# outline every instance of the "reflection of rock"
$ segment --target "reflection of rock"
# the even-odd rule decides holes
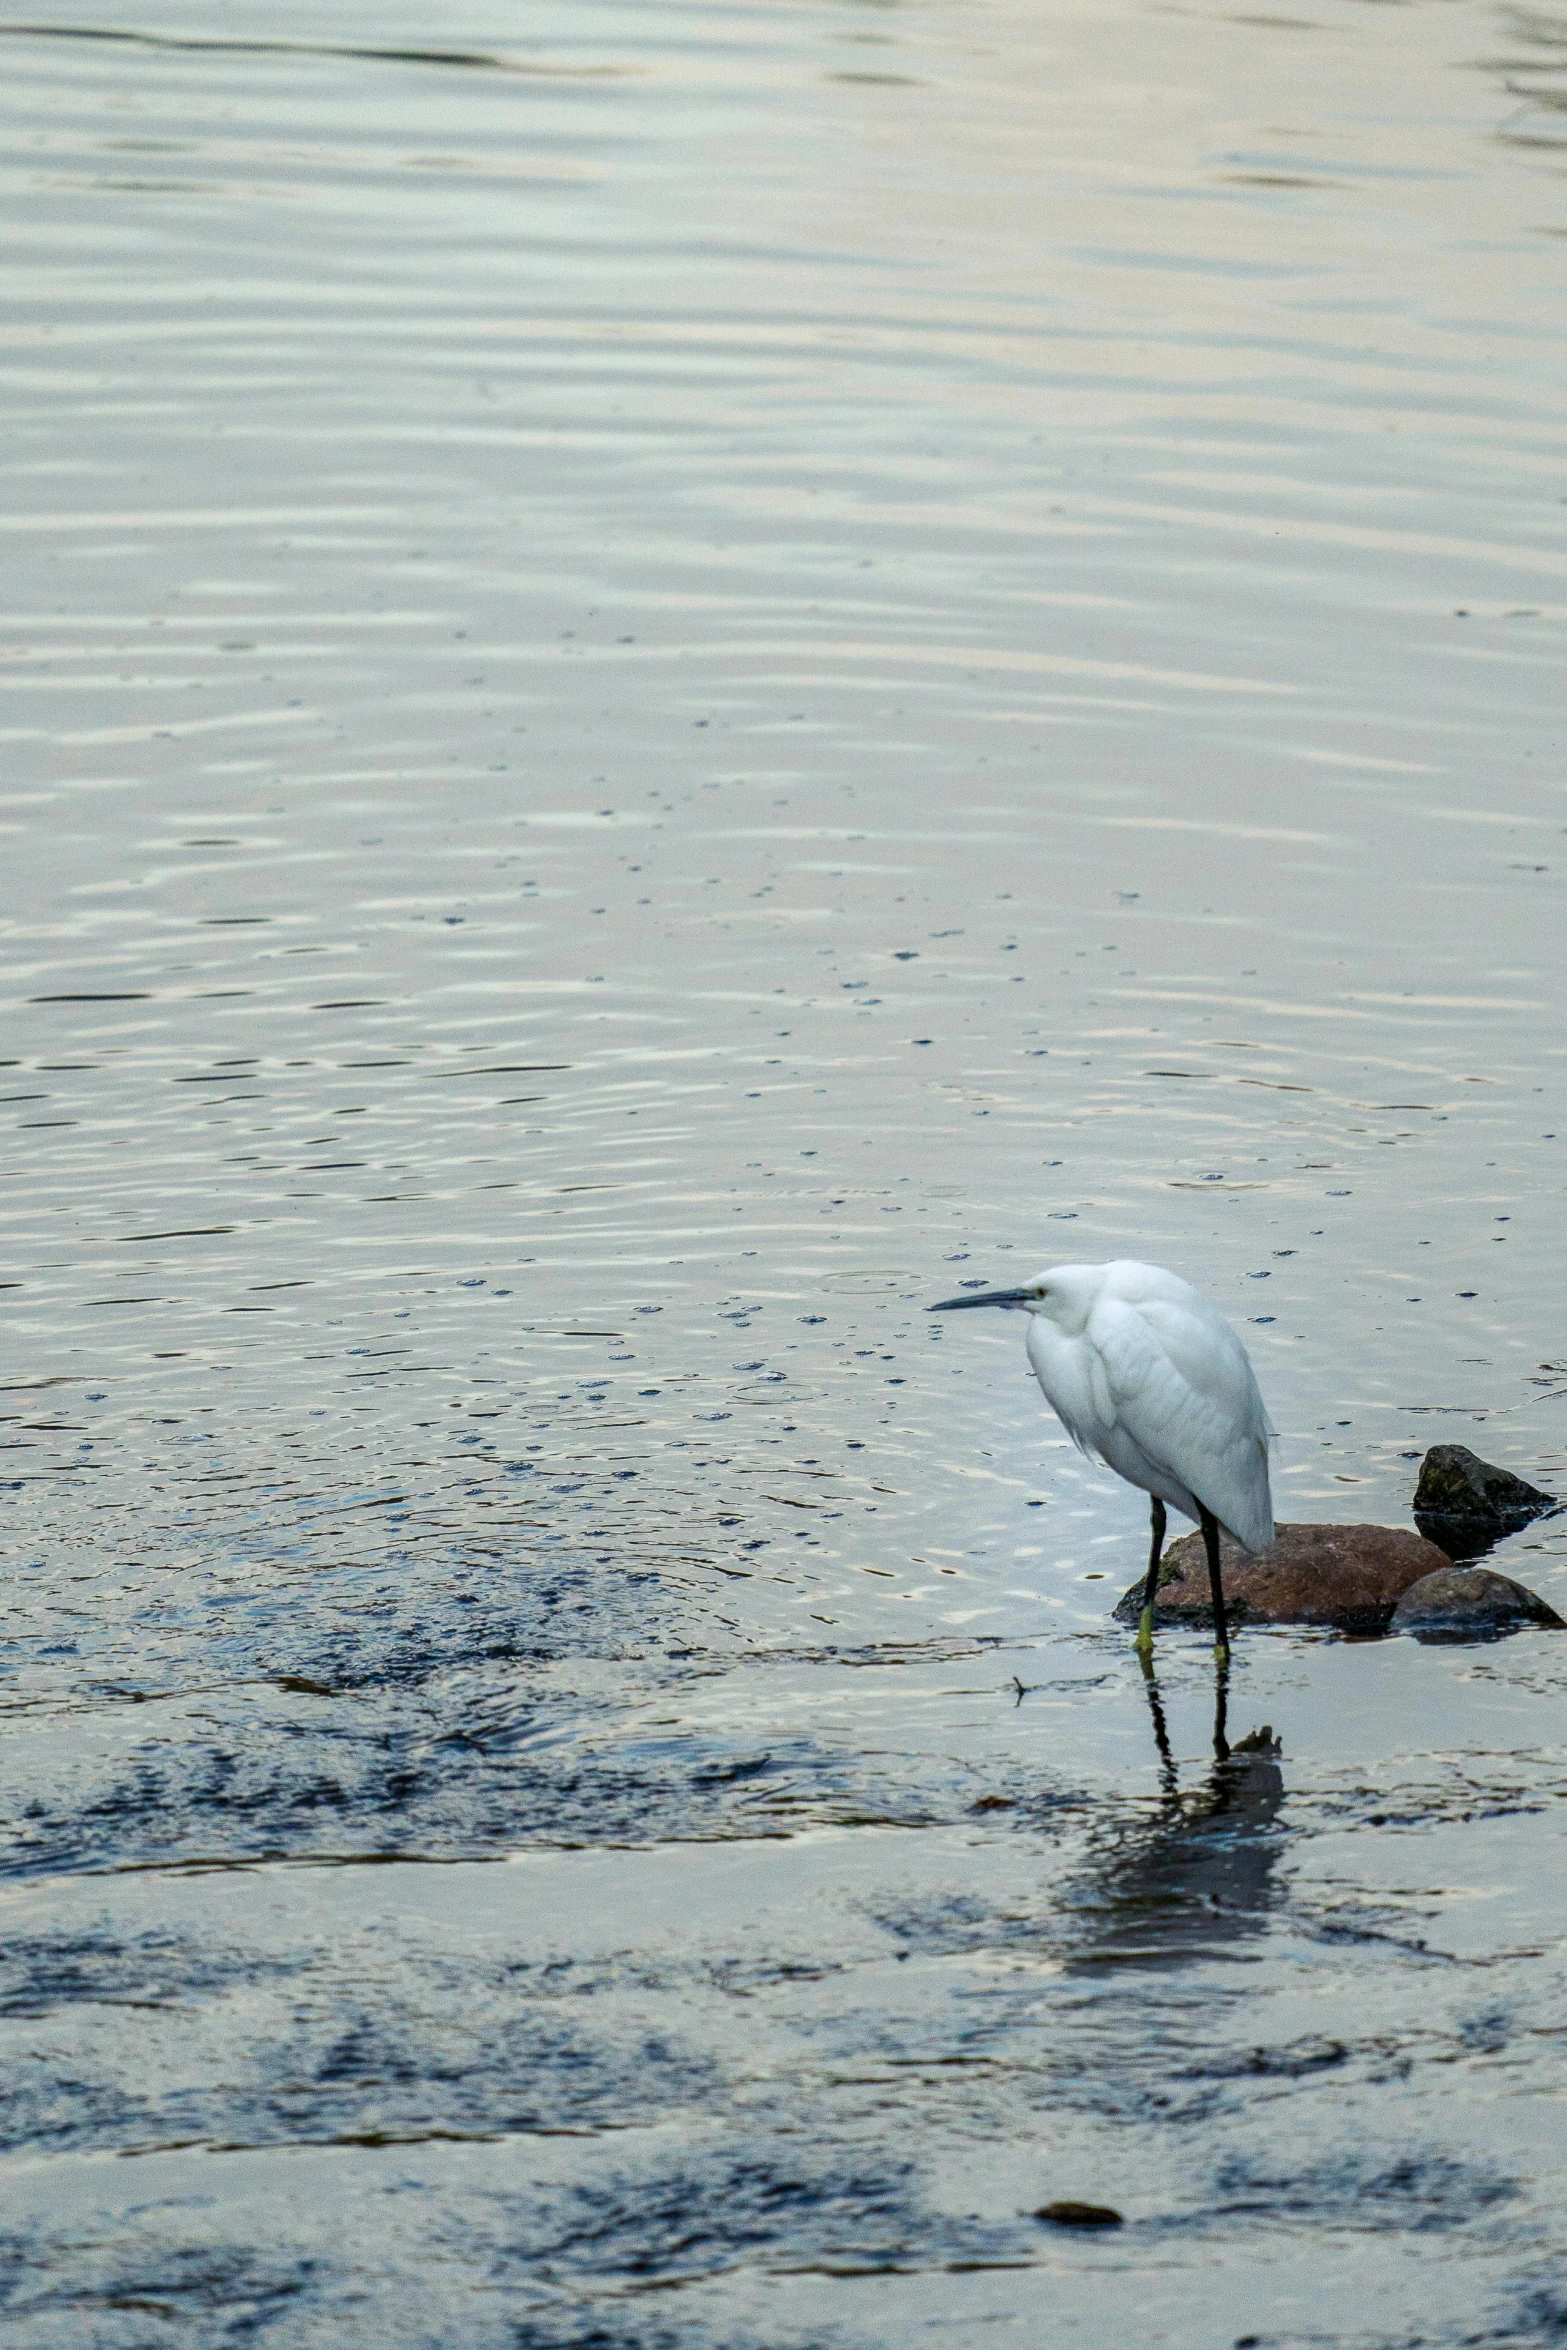
[[[1564,1629],[1562,1618],[1532,1591],[1496,1571],[1478,1567],[1446,1567],[1423,1577],[1405,1592],[1393,1614],[1392,1629],[1429,1640],[1487,1639],[1501,1637],[1528,1624]]]
[[[1089,1949],[1078,1954],[1075,1964],[1172,1964],[1215,1955],[1215,1947],[1260,1932],[1273,1902],[1272,1874],[1283,1842],[1275,1821],[1285,1793],[1276,1747],[1263,1734],[1239,1742],[1232,1756],[1214,1765],[1201,1792],[1173,1800],[1155,1826],[1131,1831],[1098,1869],[1082,1907],[1097,1913]]]
[[[1414,1583],[1451,1562],[1435,1545],[1409,1530],[1370,1525],[1280,1525],[1272,1548],[1253,1557],[1225,1536],[1220,1547],[1224,1589],[1231,1627],[1248,1623],[1304,1624],[1357,1632],[1385,1631],[1404,1592]],[[1173,1544],[1164,1559],[1155,1620],[1179,1625],[1212,1626],[1209,1576],[1201,1536],[1195,1533]],[[1123,1596],[1115,1611],[1118,1621],[1136,1623],[1142,1604],[1143,1588],[1141,1581]]]
[[[1462,1561],[1480,1556],[1502,1538],[1561,1506],[1557,1499],[1506,1470],[1486,1462],[1463,1445],[1435,1445],[1425,1454],[1412,1507],[1421,1533],[1438,1544],[1451,1558]]]

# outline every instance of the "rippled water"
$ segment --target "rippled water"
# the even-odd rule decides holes
[[[1040,1408],[1015,1330],[925,1322],[930,1297],[1052,1259],[1132,1253],[1179,1265],[1242,1324],[1278,1425],[1281,1514],[1403,1522],[1420,1451],[1456,1437],[1548,1484],[1567,1467],[1556,1232],[1567,1130],[1561,1013],[1567,14],[1457,0],[1310,0],[1304,13],[1011,1],[445,8],[168,0],[102,24],[53,7],[4,34],[8,1272],[2,2340],[36,2350],[359,2340],[491,2350],[805,2350],[957,2340],[1377,2345],[1547,2343],[1563,2336],[1563,1673],[1548,1634],[1475,1651],[1256,1632],[1239,1643],[1228,1724],[1283,1740],[1213,1763],[1209,1652],[1172,1636],[1159,1664],[1173,1775],[1112,1603],[1143,1563],[1140,1497],[1081,1464]],[[1500,1559],[1567,1608],[1567,1537],[1546,1525]],[[1122,2230],[1063,2236],[1028,2215],[1063,2196],[1118,2206]]]

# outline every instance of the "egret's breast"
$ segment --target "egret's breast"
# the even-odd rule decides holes
[[[1109,1399],[1096,1397],[1094,1380],[1095,1358],[1082,1337],[1068,1337],[1044,1316],[1030,1316],[1026,1344],[1030,1365],[1047,1400],[1077,1444],[1096,1451],[1102,1447]]]

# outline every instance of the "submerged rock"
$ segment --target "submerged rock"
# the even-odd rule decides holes
[[[1420,1532],[1459,1562],[1483,1555],[1505,1536],[1562,1506],[1558,1499],[1503,1468],[1484,1461],[1464,1445],[1432,1446],[1423,1460],[1412,1507]]]
[[[1468,1640],[1500,1638],[1529,1625],[1564,1629],[1563,1619],[1539,1596],[1507,1576],[1485,1568],[1449,1566],[1425,1575],[1405,1592],[1393,1614],[1391,1629],[1424,1640]]]
[[[1274,1544],[1265,1553],[1247,1554],[1227,1536],[1221,1539],[1221,1567],[1230,1627],[1260,1623],[1308,1625],[1360,1633],[1385,1632],[1404,1593],[1414,1584],[1451,1565],[1449,1556],[1416,1532],[1376,1525],[1299,1524],[1278,1526]],[[1164,1558],[1156,1606],[1156,1622],[1210,1628],[1213,1620],[1206,1556],[1200,1533],[1173,1543]],[[1118,1621],[1135,1625],[1141,1612],[1143,1589],[1141,1579],[1122,1598],[1114,1612]]]

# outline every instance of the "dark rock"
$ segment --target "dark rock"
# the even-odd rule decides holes
[[[1420,1531],[1459,1562],[1481,1556],[1502,1538],[1561,1506],[1560,1501],[1506,1470],[1486,1462],[1463,1445],[1439,1445],[1429,1449],[1422,1464],[1412,1508]]]
[[[1111,2207],[1069,2200],[1051,2203],[1038,2209],[1033,2215],[1036,2219],[1058,2226],[1077,2228],[1099,2228],[1118,2227],[1124,2223],[1122,2215]]]
[[[1485,1568],[1453,1566],[1433,1571],[1409,1587],[1394,1610],[1391,1629],[1425,1640],[1477,1640],[1501,1638],[1528,1625],[1564,1629],[1563,1619],[1536,1594],[1506,1576]]]
[[[1249,1555],[1227,1537],[1221,1539],[1221,1568],[1230,1627],[1262,1623],[1309,1625],[1362,1634],[1386,1631],[1402,1594],[1420,1579],[1450,1565],[1450,1558],[1424,1537],[1404,1529],[1372,1525],[1299,1524],[1278,1526],[1275,1543],[1265,1552]],[[1164,1557],[1156,1606],[1156,1623],[1211,1628],[1213,1622],[1209,1578],[1201,1535],[1194,1533],[1174,1543]],[[1141,1613],[1143,1589],[1141,1579],[1120,1600],[1114,1613],[1118,1621],[1135,1625]]]

